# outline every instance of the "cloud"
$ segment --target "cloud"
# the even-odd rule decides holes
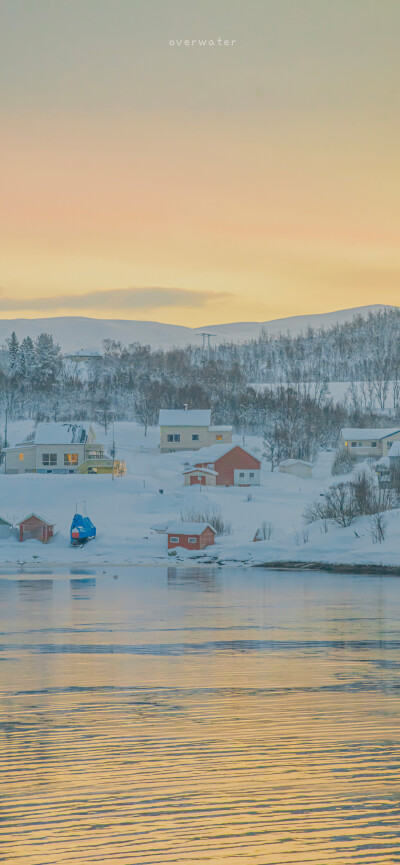
[[[231,295],[225,292],[204,292],[175,288],[150,287],[148,288],[135,288],[108,290],[102,290],[80,294],[64,294],[60,295],[18,298],[0,296],[0,310],[4,312],[21,310],[36,311],[44,311],[69,310],[78,311],[92,309],[93,311],[122,309],[132,311],[139,309],[155,309],[169,307],[182,307],[201,308],[215,300],[228,299]]]

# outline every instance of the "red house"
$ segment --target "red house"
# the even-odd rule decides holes
[[[240,445],[228,444],[226,445],[214,445],[208,448],[201,449],[196,456],[195,469],[208,469],[217,473],[215,485],[233,486],[245,486],[260,485],[261,461]]]
[[[49,523],[47,520],[34,513],[32,513],[18,523],[19,529],[19,541],[29,540],[34,539],[46,544],[53,536],[54,524]]]
[[[172,549],[176,547],[181,547],[191,550],[201,550],[210,545],[215,544],[215,530],[209,523],[174,523],[168,527],[168,549]]]

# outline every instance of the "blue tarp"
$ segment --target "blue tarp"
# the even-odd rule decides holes
[[[87,516],[83,516],[79,514],[75,514],[72,521],[70,533],[71,539],[71,543],[75,545],[84,543],[96,536],[96,528],[92,522]]]

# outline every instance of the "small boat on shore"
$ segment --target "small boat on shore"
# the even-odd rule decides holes
[[[90,540],[96,537],[96,528],[91,520],[86,516],[76,513],[73,518],[70,531],[71,542],[72,546],[79,546],[84,544]]]

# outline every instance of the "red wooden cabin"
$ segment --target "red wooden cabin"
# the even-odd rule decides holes
[[[182,547],[189,550],[201,550],[210,545],[215,544],[215,530],[210,524],[204,523],[176,523],[168,526],[168,549],[172,549],[176,547]]]
[[[53,536],[54,524],[49,523],[47,520],[34,513],[33,512],[17,524],[19,527],[19,541],[29,540],[34,539],[46,544]]]
[[[260,477],[261,463],[259,459],[239,445],[229,444],[231,445],[221,446],[216,445],[209,448],[204,448],[198,453],[194,467],[203,469],[210,468],[217,472],[216,485],[232,486],[231,485],[241,486],[260,485]]]

